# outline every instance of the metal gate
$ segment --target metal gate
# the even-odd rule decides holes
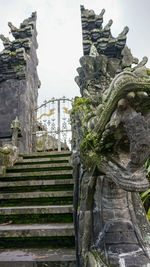
[[[56,150],[61,151],[62,149],[65,150],[69,150],[71,147],[71,137],[72,139],[71,131],[70,116],[70,112],[72,107],[72,103],[73,99],[65,98],[67,97],[63,97],[58,99],[53,98],[49,101],[45,101],[43,104],[36,108],[37,117],[36,119],[37,123],[36,136],[36,150],[39,151],[43,151]]]

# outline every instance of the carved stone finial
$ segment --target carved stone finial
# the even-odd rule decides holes
[[[140,61],[136,67],[137,68],[139,68],[145,66],[148,61],[148,58],[145,56],[144,56],[141,62]]]
[[[123,30],[118,36],[118,37],[127,35],[127,34],[129,31],[129,27],[127,26],[125,26]]]
[[[102,9],[101,14],[100,12],[99,16],[103,16],[105,12],[105,9]]]
[[[104,31],[106,31],[110,30],[111,25],[113,24],[113,20],[111,18],[105,27],[104,26]]]
[[[8,26],[10,27],[11,31],[15,31],[19,29],[18,28],[14,26],[11,22],[8,22]]]
[[[9,38],[4,36],[3,34],[0,34],[0,39],[4,42],[11,42]]]
[[[105,12],[105,9],[102,9],[101,13],[98,15],[95,14],[93,10],[89,10],[84,8],[84,6],[81,6],[81,15],[83,42],[83,49],[84,55],[90,55],[90,48],[93,43],[99,54],[109,55],[110,58],[115,58],[115,57],[119,59],[121,58],[121,53],[126,43],[126,35],[128,31],[128,27],[125,27],[121,34],[116,38],[113,37],[111,33],[111,26],[113,22],[113,20],[109,20],[109,21],[106,26],[102,27],[103,21],[103,16]],[[91,45],[89,46],[88,42],[91,42]]]

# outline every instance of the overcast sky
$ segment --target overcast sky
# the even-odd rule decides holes
[[[140,60],[146,55],[149,59],[147,66],[150,67],[150,0],[68,0],[0,0],[0,9],[1,13],[0,18],[0,33],[4,34],[6,37],[10,37],[9,28],[7,24],[10,20],[15,26],[19,27],[20,23],[26,18],[30,16],[33,11],[37,11],[37,26],[39,47],[37,51],[39,61],[38,72],[41,83],[41,87],[39,90],[39,104],[53,97],[59,97],[66,96],[71,98],[77,95],[80,95],[78,86],[74,83],[74,78],[77,74],[76,69],[79,65],[79,59],[82,55],[82,36],[81,29],[80,4],[84,4],[85,8],[92,9],[98,14],[103,8],[107,9],[104,15],[104,26],[108,21],[108,20],[113,18],[112,33],[115,38],[123,29],[125,25],[129,26],[130,31],[128,32],[127,44],[134,56],[139,58]],[[4,49],[0,40],[0,50]]]

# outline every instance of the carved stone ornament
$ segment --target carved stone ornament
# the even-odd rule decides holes
[[[20,133],[20,136],[22,131],[20,123],[18,119],[18,117],[16,117],[14,121],[13,119],[11,126],[12,132],[12,145],[17,147],[18,140],[18,136]]]
[[[147,61],[146,56],[139,64],[137,59],[132,56],[131,52],[125,44],[126,40],[126,35],[128,31],[127,26],[124,30],[117,38],[113,38],[110,31],[112,21],[110,21],[106,27],[102,28],[102,14],[97,16],[93,11],[87,10],[81,7],[82,25],[83,30],[89,32],[88,37],[89,44],[95,46],[98,52],[93,57],[88,50],[84,50],[84,55],[80,60],[81,67],[77,69],[79,75],[75,79],[80,88],[82,97],[75,99],[72,111],[72,120],[73,140],[72,145],[75,187],[74,192],[74,214],[77,256],[78,266],[86,266],[90,267],[97,266],[120,266],[124,267],[135,266],[150,266],[150,225],[140,198],[139,193],[149,189],[149,182],[146,176],[146,171],[143,166],[150,154],[150,80],[149,71],[145,65]],[[136,67],[131,65],[136,63]],[[98,26],[96,23],[99,18]]]

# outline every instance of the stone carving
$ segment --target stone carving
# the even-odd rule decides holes
[[[2,34],[0,34],[0,38],[3,42],[4,43],[11,43],[11,42],[8,37],[6,37]]]
[[[113,38],[110,32],[111,20],[106,27],[102,27],[102,18],[104,11],[98,16],[92,11],[85,10],[82,5],[81,10],[82,17],[83,39],[84,55],[80,60],[81,67],[77,69],[79,75],[75,79],[80,88],[82,97],[75,99],[72,111],[72,120],[73,140],[72,145],[75,186],[74,193],[74,215],[78,266],[89,266],[87,267],[100,266],[150,266],[150,226],[143,206],[138,193],[148,189],[149,183],[146,177],[146,172],[143,166],[150,154],[150,80],[149,71],[145,65],[148,60],[145,56],[140,64],[132,55],[125,43],[128,30],[127,26],[117,38]],[[90,55],[90,48],[92,44],[96,47],[98,54]],[[90,45],[89,50],[85,45],[84,32],[88,33],[88,41]],[[92,32],[99,36],[95,42],[92,36]],[[107,38],[107,45],[99,46],[99,44],[105,42]],[[136,63],[136,67],[131,65]]]
[[[18,159],[19,155],[19,151],[17,147],[11,144],[6,144],[2,147],[0,147],[0,174],[5,173],[6,169],[6,167],[13,166],[16,160]]]
[[[11,127],[12,131],[12,145],[17,147],[18,145],[18,136],[21,135],[22,130],[20,124],[19,119],[18,121],[18,117],[16,117],[16,119],[12,121]]]

